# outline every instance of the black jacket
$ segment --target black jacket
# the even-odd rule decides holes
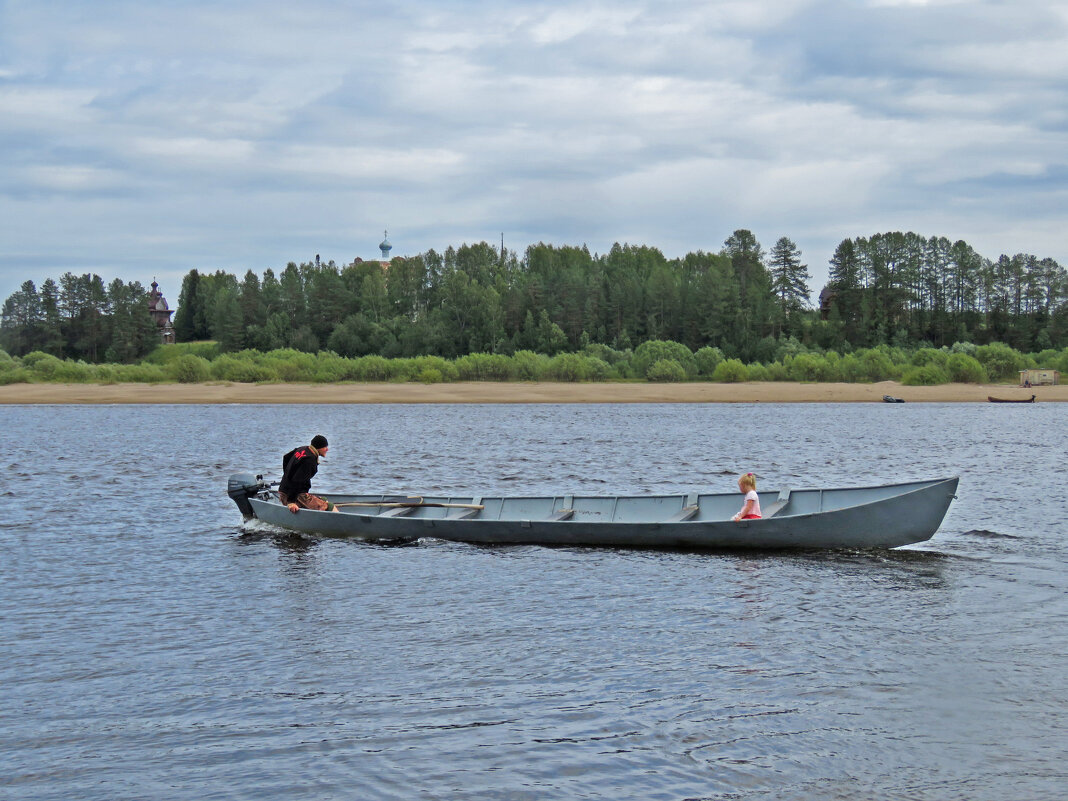
[[[277,491],[286,495],[288,500],[292,502],[298,494],[310,492],[312,478],[316,475],[318,467],[318,452],[310,446],[306,445],[294,449],[283,456],[283,476]]]

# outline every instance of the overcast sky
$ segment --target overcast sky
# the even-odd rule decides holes
[[[717,251],[735,228],[750,228],[767,250],[783,234],[796,241],[820,291],[834,246],[844,238],[900,229],[966,240],[988,259],[1022,251],[1068,263],[1068,3],[1021,0],[994,2],[795,0],[591,2],[218,2],[0,0],[0,301],[27,279],[57,278],[67,270],[162,284],[173,306],[187,270],[279,270],[289,261],[373,258],[386,227],[396,256],[484,240],[520,251],[538,241],[605,251],[616,241],[653,245],[672,258],[697,249]]]

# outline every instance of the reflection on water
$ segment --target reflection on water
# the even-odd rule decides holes
[[[1067,702],[1068,587],[1057,475],[1068,435],[1053,404],[1005,415],[977,405],[693,406],[274,407],[9,407],[0,453],[20,453],[25,431],[47,431],[62,447],[9,462],[0,523],[0,641],[0,747],[5,755],[5,798],[369,798],[532,799],[843,798],[1059,798],[1066,781],[1059,713]],[[315,486],[333,491],[492,494],[731,491],[737,471],[754,468],[763,487],[846,486],[960,474],[959,496],[938,536],[918,549],[771,553],[476,546],[423,540],[401,546],[309,538],[241,521],[223,486],[230,471],[269,472],[300,437],[279,437],[296,419],[328,433],[334,446]],[[1028,441],[1043,430],[1050,446],[1033,453],[1027,504],[1001,472],[1016,442]],[[47,498],[48,514],[15,499]],[[128,460],[100,459],[100,453],[138,455]]]

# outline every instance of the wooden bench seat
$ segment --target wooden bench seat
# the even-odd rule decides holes
[[[696,516],[699,510],[699,498],[697,493],[689,493],[685,499],[681,510],[672,516],[668,518],[666,522],[683,522],[691,519]]]
[[[397,507],[388,509],[382,512],[377,516],[381,517],[399,517],[408,515],[412,513],[416,507],[414,506],[408,506],[406,507]]]
[[[691,506],[685,506],[676,514],[668,518],[666,522],[683,522],[691,519],[696,515],[699,510],[699,506],[695,505]]]
[[[771,518],[781,511],[789,502],[791,493],[790,489],[784,489],[780,491],[777,500],[773,502],[763,514],[763,519]]]

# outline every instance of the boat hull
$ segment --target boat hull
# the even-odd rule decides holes
[[[483,507],[479,509],[420,506],[412,508],[351,506],[338,512],[290,511],[263,489],[247,500],[252,516],[267,523],[316,536],[352,538],[374,541],[414,540],[423,537],[488,545],[529,544],[564,546],[668,548],[751,548],[764,549],[891,548],[926,541],[936,533],[956,492],[958,478],[877,487],[761,493],[761,508],[775,510],[765,519],[734,522],[730,518],[740,505],[739,494],[625,497],[461,498],[424,498],[422,503],[443,503]],[[321,495],[337,504],[387,501],[386,496]]]

